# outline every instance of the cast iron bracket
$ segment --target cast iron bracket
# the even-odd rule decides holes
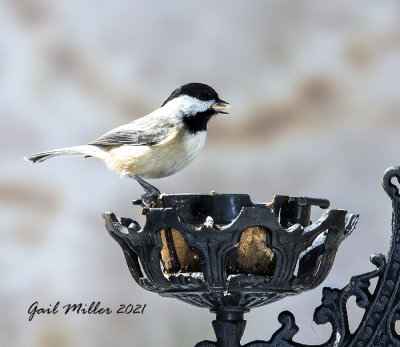
[[[352,232],[358,219],[358,215],[349,215],[343,210],[328,210],[315,224],[310,221],[311,206],[316,205],[327,209],[329,202],[323,199],[276,196],[272,204],[253,204],[246,195],[194,195],[164,195],[144,198],[135,202],[142,205],[147,220],[143,230],[136,221],[126,218],[118,218],[112,213],[104,214],[107,229],[123,250],[132,276],[140,286],[163,296],[172,297],[200,307],[207,307],[217,315],[212,324],[218,341],[205,341],[198,343],[195,347],[230,347],[311,346],[292,341],[298,330],[293,314],[285,310],[277,317],[282,326],[273,335],[269,341],[254,341],[241,346],[240,342],[246,323],[242,316],[252,307],[260,306],[316,287],[325,279],[333,263],[334,257],[340,242]],[[393,202],[392,239],[388,255],[373,254],[370,261],[377,267],[374,271],[352,277],[349,284],[342,289],[325,287],[322,293],[322,303],[315,311],[313,319],[318,324],[331,323],[332,332],[328,341],[317,346],[400,346],[400,337],[395,331],[395,321],[399,319],[400,249],[400,196],[398,188],[392,181],[395,177],[400,183],[400,166],[386,170],[381,184]],[[241,233],[249,227],[263,227],[267,232],[266,242],[274,252],[274,270],[271,276],[257,274],[229,273],[232,253],[238,248]],[[200,268],[199,272],[184,271],[179,261],[171,230],[178,230],[187,244],[187,248],[198,253]],[[350,334],[346,304],[351,295],[355,297],[357,305],[366,311],[362,320],[355,332]],[[171,261],[168,271],[163,267],[160,254],[163,247],[168,248]],[[370,280],[377,277],[378,282],[372,294],[369,289]]]

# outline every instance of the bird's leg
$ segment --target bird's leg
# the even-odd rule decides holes
[[[140,184],[147,194],[154,194],[158,196],[162,193],[155,187],[142,179],[136,175],[134,177],[139,184]]]
[[[152,206],[156,204],[157,200],[161,194],[161,193],[158,189],[142,179],[136,175],[133,178],[140,184],[145,191],[146,193],[141,196],[141,199],[133,201],[133,204],[138,205],[142,205],[143,207],[147,207]]]

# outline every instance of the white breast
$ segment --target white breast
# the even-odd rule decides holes
[[[182,168],[189,164],[197,155],[202,149],[204,145],[206,140],[207,132],[205,131],[200,131],[194,134],[190,134],[186,132],[185,135],[186,138],[184,142],[185,153],[186,159],[186,163]]]

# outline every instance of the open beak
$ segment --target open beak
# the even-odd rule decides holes
[[[229,110],[231,107],[228,102],[224,101],[220,99],[218,99],[215,104],[210,107],[218,113],[227,114],[229,113],[224,111],[226,110]]]

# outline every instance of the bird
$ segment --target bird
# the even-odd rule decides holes
[[[134,178],[148,194],[160,194],[159,190],[144,179],[156,179],[173,175],[184,168],[193,161],[205,144],[207,132],[207,124],[212,117],[218,114],[226,114],[230,107],[229,103],[219,98],[218,93],[208,84],[194,82],[185,84],[174,90],[168,98],[162,103],[161,107],[143,117],[109,131],[95,140],[84,145],[62,148],[38,153],[27,156],[24,159],[33,163],[41,162],[54,157],[65,155],[79,155],[85,157],[93,157],[102,160],[106,166],[120,175]]]

